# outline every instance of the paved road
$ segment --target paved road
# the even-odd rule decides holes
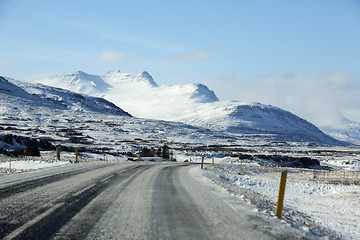
[[[264,227],[267,223],[236,212],[220,198],[190,176],[189,170],[192,166],[183,164],[104,163],[100,164],[79,164],[79,167],[61,167],[51,171],[39,171],[35,173],[19,174],[4,181],[0,176],[0,239],[6,239],[272,239],[276,237]]]

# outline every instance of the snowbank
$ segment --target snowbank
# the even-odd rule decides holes
[[[300,169],[289,169],[285,195],[283,218],[291,222],[301,228],[307,229],[322,237],[339,237],[343,239],[360,239],[360,186],[356,185],[330,184],[323,181],[315,181],[313,178],[313,172]],[[237,193],[238,195],[246,198],[261,209],[268,208],[267,214],[274,216],[274,209],[276,204],[279,185],[280,172],[285,169],[281,168],[262,167],[244,162],[243,165],[236,165],[224,164],[206,168],[203,174],[217,184]]]
[[[70,162],[66,161],[47,161],[31,160],[11,161],[11,163],[9,159],[9,161],[0,163],[0,172],[5,173],[14,172],[18,172],[29,171],[37,169],[46,168],[70,164]]]

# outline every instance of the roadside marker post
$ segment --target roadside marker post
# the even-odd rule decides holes
[[[140,152],[138,156],[138,161],[140,161],[141,155],[140,157]]]
[[[212,166],[214,166],[214,157],[212,157]]]
[[[204,159],[204,153],[202,156],[201,167],[201,169],[203,169]]]
[[[78,158],[78,150],[76,147],[75,152],[75,163],[79,163]]]
[[[61,148],[62,147],[58,146],[56,148],[56,156],[57,160],[60,160],[61,156],[60,157],[61,153]]]
[[[279,189],[277,204],[275,214],[278,218],[281,218],[282,213],[283,205],[285,190],[287,174],[287,169],[286,171],[282,171],[281,174]]]

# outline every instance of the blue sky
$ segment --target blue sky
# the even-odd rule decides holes
[[[290,103],[283,103],[276,92],[272,94],[259,94],[250,90],[260,85],[278,88],[284,85],[289,78],[301,85],[301,81],[308,82],[327,81],[342,76],[341,91],[354,94],[353,98],[339,107],[340,112],[347,117],[360,121],[360,115],[355,106],[350,110],[344,110],[344,105],[350,105],[359,100],[356,96],[360,91],[360,0],[310,0],[294,1],[290,0],[218,1],[187,1],[133,1],[33,0],[0,0],[0,74],[20,80],[26,80],[39,76],[68,73],[81,70],[91,74],[100,74],[117,67],[123,72],[148,71],[159,85],[168,85],[201,82],[213,89],[221,99],[233,99],[245,101],[263,101],[267,104],[276,104],[299,113]],[[287,93],[291,95],[298,87],[291,84],[294,88],[286,88]],[[331,99],[336,103],[342,99]]]

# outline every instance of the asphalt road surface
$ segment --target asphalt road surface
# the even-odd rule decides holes
[[[288,238],[285,232],[279,235],[267,230],[268,222],[237,212],[200,182],[193,178],[188,172],[194,165],[170,163],[163,164],[151,163],[99,163],[97,164],[82,164],[72,167],[63,167],[23,174],[19,174],[5,181],[0,178],[0,239],[258,239]]]

